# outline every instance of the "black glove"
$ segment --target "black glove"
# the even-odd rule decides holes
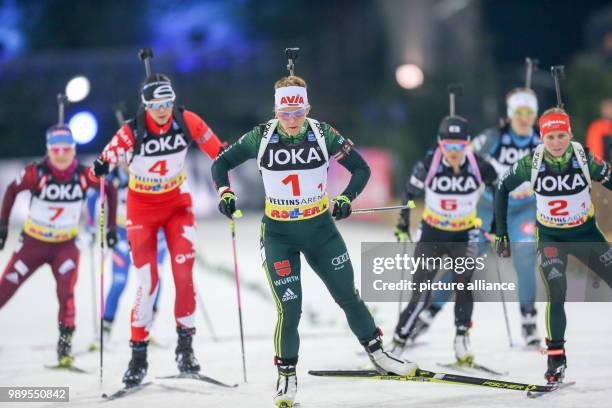
[[[237,197],[234,192],[229,189],[225,189],[221,195],[218,207],[220,212],[227,217],[231,219],[233,214],[236,210],[236,203]]]
[[[100,157],[98,157],[94,162],[92,168],[93,166],[93,172],[96,177],[99,178],[108,174],[110,169],[109,164],[109,163],[105,161]]]
[[[115,228],[113,228],[108,230],[106,234],[106,238],[107,246],[112,249],[115,247],[118,241],[118,236],[117,232]]]
[[[504,235],[497,236],[496,241],[496,250],[497,254],[501,257],[511,257],[510,241],[507,233],[502,234]]]
[[[340,220],[349,217],[352,212],[351,202],[350,198],[344,195],[340,195],[333,199],[333,205],[332,215],[336,220]]]
[[[7,239],[8,233],[8,226],[5,224],[0,224],[0,249],[1,251],[4,247]]]

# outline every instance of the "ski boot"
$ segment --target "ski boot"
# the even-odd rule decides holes
[[[474,361],[474,355],[472,351],[469,336],[469,327],[465,326],[457,326],[455,339],[454,340],[454,345],[455,355],[457,360],[457,364],[461,366],[471,366]]]
[[[529,312],[524,310],[521,307],[522,323],[522,335],[525,342],[526,346],[531,347],[540,347],[541,339],[538,332],[537,327],[537,313],[535,309]]]
[[[378,329],[377,329],[375,338],[366,343],[362,343],[372,363],[377,371],[384,375],[390,375],[413,376],[417,373],[418,365],[415,363],[411,362],[395,357],[384,351],[381,338],[382,332]]]
[[[274,398],[274,403],[277,408],[290,408],[294,406],[295,397],[297,392],[297,386],[296,367],[297,359],[282,360],[278,358],[275,358],[275,365],[277,365],[278,373],[278,377],[276,387],[276,394]]]
[[[180,373],[195,374],[200,372],[200,366],[194,354],[192,346],[193,336],[195,333],[195,328],[189,328],[177,327],[178,341],[175,351],[175,359]]]
[[[126,388],[134,387],[140,385],[147,373],[148,368],[147,355],[147,350],[148,342],[135,342],[131,341],[130,345],[132,349],[132,357],[129,363],[128,368],[125,373],[122,380]]]
[[[59,327],[60,334],[57,345],[58,363],[59,367],[71,367],[74,361],[74,357],[72,355],[72,336],[74,331],[74,327],[70,327],[60,324]]]
[[[547,338],[546,342],[547,344],[548,368],[545,374],[545,378],[548,384],[557,384],[563,382],[567,365],[564,345],[565,341],[550,342]]]
[[[418,337],[426,333],[432,323],[435,316],[442,309],[438,306],[432,304],[427,308],[420,313],[408,338],[413,341]]]

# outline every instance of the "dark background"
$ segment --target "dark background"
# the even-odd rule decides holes
[[[302,1],[232,0],[226,1],[107,1],[0,1],[0,157],[44,155],[44,131],[57,120],[56,95],[74,75],[86,75],[92,84],[88,98],[67,108],[67,118],[81,110],[93,111],[99,122],[99,131],[94,141],[78,147],[80,152],[97,153],[118,127],[111,106],[124,100],[130,114],[137,108],[139,83],[145,78],[137,53],[140,47],[154,47],[153,70],[171,75],[181,103],[202,116],[223,140],[233,141],[249,129],[271,117],[274,81],[286,73],[284,47],[295,46],[302,48],[295,72],[307,80],[313,117],[332,124],[359,145],[385,147],[396,153],[399,175],[432,145],[439,120],[448,112],[446,88],[449,82],[464,82],[466,92],[458,101],[458,112],[470,120],[473,134],[496,123],[505,110],[504,97],[507,91],[524,83],[524,58],[528,56],[540,59],[540,68],[533,80],[542,110],[554,104],[554,92],[549,70],[551,64],[566,64],[567,79],[563,82],[564,95],[578,141],[583,139],[588,123],[598,116],[598,101],[612,94],[612,8],[609,1],[382,0]],[[395,68],[402,63],[415,63],[424,70],[424,85],[412,91],[400,88],[395,79]]]

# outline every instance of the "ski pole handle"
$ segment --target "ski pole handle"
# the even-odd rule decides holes
[[[376,212],[389,211],[407,209],[411,209],[416,207],[416,206],[414,202],[415,201],[409,200],[407,204],[408,205],[402,205],[382,207],[377,207],[360,209],[356,209],[352,210],[352,214],[359,213],[369,213]]]

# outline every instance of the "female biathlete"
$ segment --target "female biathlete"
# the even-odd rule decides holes
[[[423,212],[420,230],[420,238],[414,253],[424,257],[439,258],[446,256],[453,258],[461,257],[476,258],[481,251],[480,236],[481,230],[476,208],[482,185],[492,186],[497,177],[495,169],[488,163],[475,156],[469,147],[470,139],[467,120],[460,116],[452,115],[446,117],[441,121],[438,132],[438,147],[415,165],[404,192],[404,204],[425,191],[425,208]],[[455,324],[456,330],[454,345],[457,364],[470,366],[474,359],[469,340],[469,333],[473,308],[473,293],[468,290],[457,290],[455,302]],[[418,320],[419,315],[431,301],[432,290],[414,292],[408,305],[402,312],[396,327],[393,343],[393,353],[398,356],[402,354]],[[413,275],[413,281],[418,285],[424,282],[433,281],[439,269],[433,264],[424,268],[419,268]],[[409,209],[402,209],[395,232],[401,242],[406,241],[409,230]],[[474,271],[474,263],[464,271],[452,271],[453,283],[463,283],[464,287],[470,282]]]
[[[514,88],[506,97],[507,111],[507,118],[501,126],[485,130],[472,141],[471,146],[475,153],[493,166],[500,178],[515,163],[523,157],[532,153],[540,142],[539,131],[536,122],[538,110],[537,96],[531,88]],[[537,329],[537,311],[535,305],[536,286],[535,281],[535,261],[536,257],[535,238],[535,220],[533,216],[535,209],[535,197],[529,183],[525,183],[511,192],[509,204],[511,214],[509,232],[513,245],[512,251],[518,255],[512,258],[517,276],[522,335],[527,347],[539,347],[541,339]],[[432,303],[420,316],[411,335],[411,341],[425,332],[452,292],[448,291],[436,291],[432,297]],[[493,191],[485,191],[480,200],[477,209],[478,215],[485,226],[490,226],[493,218]],[[450,281],[450,276],[444,276],[444,281]]]
[[[88,188],[98,188],[99,182],[94,178],[88,177],[89,169],[81,164],[76,158],[76,145],[70,129],[60,121],[61,125],[54,125],[46,133],[47,154],[45,158],[27,166],[7,188],[3,199],[0,220],[0,250],[4,247],[7,238],[9,217],[17,195],[23,191],[29,191],[32,197],[29,206],[28,217],[22,231],[19,242],[0,279],[0,310],[22,284],[38,269],[45,264],[49,264],[57,285],[56,290],[59,303],[58,321],[60,334],[57,346],[58,363],[60,367],[70,369],[74,360],[72,353],[72,338],[75,327],[75,312],[74,289],[78,274],[80,251],[75,242],[78,231],[79,221]],[[114,247],[117,241],[117,235],[115,227],[116,201],[116,190],[107,181],[105,192],[108,199],[108,230],[105,238],[110,248]]]
[[[199,373],[200,367],[193,350],[192,343],[195,332],[195,293],[193,281],[193,267],[195,256],[196,233],[192,199],[184,168],[188,148],[194,141],[202,152],[212,158],[216,157],[223,145],[209,126],[196,113],[175,106],[176,97],[171,81],[166,75],[147,72],[147,77],[141,87],[140,94],[142,104],[135,117],[122,126],[112,138],[94,164],[95,176],[107,175],[111,169],[124,162],[128,163],[129,177],[126,227],[135,272],[138,279],[138,288],[131,316],[131,339],[132,357],[122,380],[128,389],[141,383],[148,371],[147,350],[153,316],[154,303],[159,289],[158,256],[158,230],[163,229],[171,258],[171,262],[176,294],[174,311],[178,340],[174,355],[180,373]]]
[[[307,117],[310,109],[305,80],[296,76],[287,76],[275,83],[275,118],[254,128],[223,152],[213,163],[212,174],[221,198],[219,208],[224,215],[231,217],[235,211],[237,198],[230,188],[228,172],[247,160],[256,159],[263,181],[266,195],[265,212],[261,225],[261,239],[263,266],[277,306],[278,316],[275,334],[275,363],[278,369],[277,391],[273,400],[278,407],[292,407],[297,390],[296,367],[298,360],[299,341],[298,324],[300,319],[302,298],[300,276],[300,253],[304,254],[308,263],[323,281],[334,299],[345,313],[351,330],[365,348],[372,362],[380,372],[404,375],[413,374],[417,368],[416,364],[391,357],[382,348],[381,334],[355,287],[353,270],[346,246],[333,221],[348,217],[351,213],[351,203],[364,188],[369,178],[370,170],[349,139],[344,138],[331,126]],[[343,194],[333,199],[333,210],[330,215],[327,192],[327,170],[332,156],[353,174]]]
[[[596,273],[610,286],[612,282],[612,249],[596,223],[594,206],[591,201],[590,190],[592,181],[600,181],[607,189],[612,189],[612,180],[610,166],[584,149],[580,143],[574,142],[568,114],[562,108],[553,108],[544,112],[539,121],[542,143],[532,155],[526,156],[514,165],[502,178],[496,192],[495,206],[497,234],[497,251],[502,256],[510,256],[510,251],[507,219],[509,192],[528,181],[535,191],[537,207],[536,214],[536,238],[540,260],[540,273],[545,285],[548,298],[546,314],[548,368],[544,376],[549,383],[563,382],[566,366],[565,341],[566,318],[564,307],[567,288],[566,272],[568,255],[572,254]]]

